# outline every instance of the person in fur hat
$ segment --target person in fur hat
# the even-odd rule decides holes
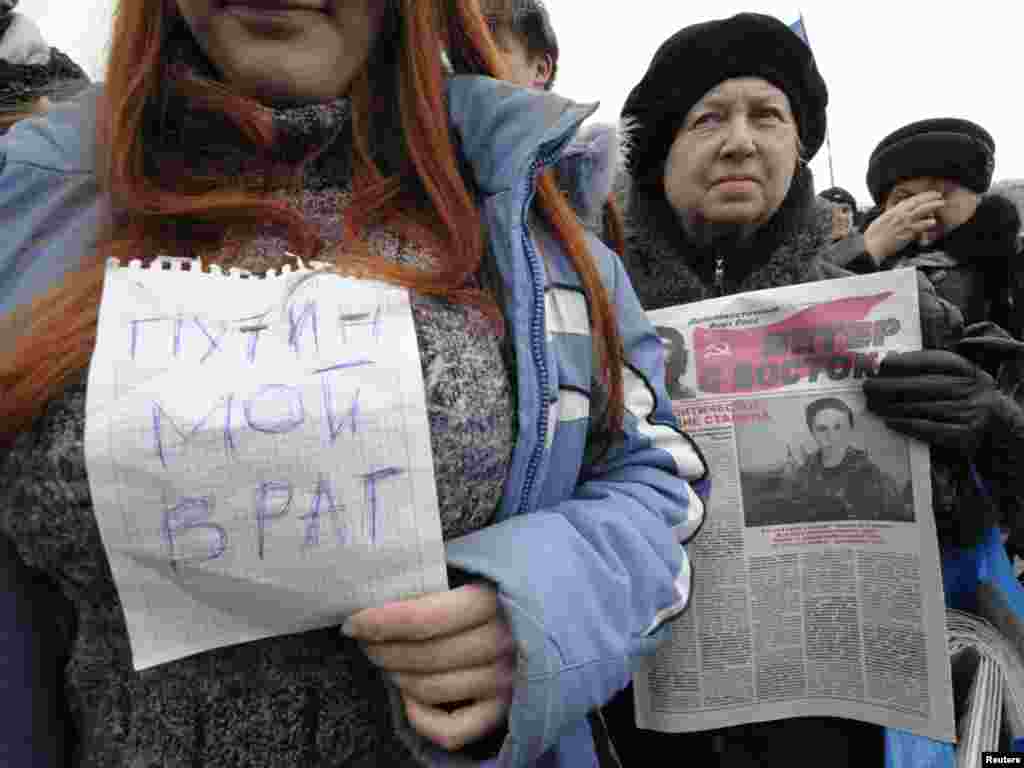
[[[852,275],[832,258],[832,205],[816,197],[808,163],[825,140],[827,89],[808,46],[780,20],[755,14],[740,15],[691,26],[676,33],[658,49],[645,75],[630,94],[621,113],[628,141],[627,172],[619,187],[626,202],[626,269],[643,304],[649,310],[742,292]],[[704,766],[790,766],[796,745],[812,754],[827,754],[833,767],[884,764],[883,729],[846,719],[819,717],[782,720],[691,734],[664,734],[636,729],[631,689],[604,708],[613,741],[626,764],[643,764],[646,753],[685,754],[689,763]],[[963,333],[963,316],[957,307],[940,297],[924,276],[919,277],[922,328],[926,346],[935,349],[951,348]],[[977,438],[989,439],[987,427],[993,424],[992,439],[1014,444],[1014,415],[994,393],[991,383],[969,369]],[[893,356],[884,387],[919,386],[928,370],[911,354]],[[959,510],[979,509],[979,497],[962,504],[970,489],[957,487],[936,510],[955,521]],[[947,540],[977,536],[989,521],[980,514],[962,525],[952,522]],[[881,410],[884,396],[873,401]]]
[[[859,273],[915,265],[933,284],[939,294],[962,309],[967,324],[991,320],[1019,338],[1024,329],[1019,306],[1024,296],[1014,295],[1021,269],[1016,265],[1021,218],[1016,204],[1004,193],[989,191],[994,165],[994,140],[984,128],[970,121],[953,118],[938,118],[913,122],[886,136],[872,152],[867,173],[867,184],[880,212],[860,236],[850,237],[832,252],[836,261]]]
[[[681,29],[660,46],[642,80],[631,91],[622,111],[627,173],[618,181],[625,212],[626,248],[623,262],[642,304],[649,310],[740,292],[850,275],[826,257],[832,242],[832,204],[815,196],[813,179],[807,163],[824,142],[827,90],[809,48],[778,19],[755,14],[742,14]],[[682,754],[691,764],[705,766],[790,765],[793,727],[810,749],[850,765],[881,764],[882,742],[880,729],[850,721],[821,718],[787,721],[785,726],[762,724],[690,734],[665,734],[636,728],[631,687],[603,709],[613,743],[625,765],[641,765],[647,753]]]
[[[850,192],[840,187],[831,187],[819,193],[818,197],[833,204],[833,241],[839,241],[847,237],[856,230],[857,225],[858,211],[856,200]]]
[[[824,143],[828,94],[809,47],[790,29],[773,17],[749,13],[683,28],[661,45],[643,79],[631,92],[622,111],[621,129],[627,153],[625,172],[617,180],[618,194],[626,210],[626,265],[643,304],[652,309],[738,292],[852,275],[832,258],[832,204],[815,196],[813,176],[807,163]],[[930,345],[947,346],[958,336],[961,317],[922,280],[922,318]],[[692,77],[676,77],[683,69]]]
[[[741,14],[730,19],[695,25],[681,30],[662,45],[641,82],[630,93],[621,114],[627,147],[625,189],[627,240],[626,262],[642,302],[650,309],[736,292],[843,274],[819,256],[829,245],[832,226],[831,205],[815,198],[813,180],[806,162],[823,144],[827,90],[807,46],[780,22],[766,16]],[[693,76],[678,78],[680,70]]]
[[[1017,550],[1024,546],[1024,490],[1018,469],[1024,459],[1024,345],[1019,340],[1024,330],[1022,271],[1018,261],[1021,217],[1016,205],[1005,193],[990,191],[995,149],[993,137],[980,125],[959,118],[936,118],[912,122],[887,135],[871,154],[866,181],[879,213],[863,233],[838,244],[831,255],[857,272],[914,266],[942,297],[959,308],[968,326],[956,355],[931,350],[915,354],[914,363],[929,372],[925,387],[898,361],[883,363],[878,379],[865,383],[868,406],[894,428],[931,445],[938,528],[960,544],[968,542],[980,523],[1001,524]],[[973,518],[954,518],[941,513],[952,497],[962,499],[976,483],[964,475],[971,467],[979,471],[986,494]]]
[[[27,17],[14,11],[19,0],[0,0],[0,134],[4,133],[18,120],[44,112],[48,109],[50,102],[65,99],[79,92],[89,81],[84,71],[65,54],[47,45],[35,23]]]

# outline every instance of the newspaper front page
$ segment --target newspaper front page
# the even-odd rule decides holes
[[[920,349],[921,335],[915,271],[898,271],[755,292],[649,312],[666,349],[666,381],[678,419],[702,449],[711,469],[712,487],[705,525],[689,546],[695,577],[690,609],[670,626],[670,636],[655,655],[646,659],[634,679],[638,727],[669,732],[683,732],[801,716],[835,716],[863,720],[950,742],[955,736],[939,554],[932,508],[927,446],[894,433],[866,409],[861,386],[887,353]]]

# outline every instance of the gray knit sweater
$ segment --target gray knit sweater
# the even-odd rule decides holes
[[[11,537],[25,562],[52,580],[63,596],[51,615],[66,640],[65,690],[78,739],[75,768],[273,768],[412,765],[415,761],[395,736],[384,681],[355,645],[331,628],[220,649],[140,672],[133,671],[125,621],[92,508],[83,450],[85,374],[80,374],[0,461],[0,531]],[[446,540],[489,524],[498,506],[515,438],[515,396],[508,355],[493,330],[476,311],[413,294],[413,314],[420,348],[443,533]],[[338,212],[347,202],[346,104],[280,111],[275,116],[293,158],[297,146],[326,151],[306,167],[303,190],[284,193],[319,227],[327,243],[339,241]],[[279,266],[285,242],[269,229],[243,242],[241,266],[255,270]],[[420,264],[431,257],[383,231],[371,239],[372,249],[388,258]],[[205,253],[204,260],[216,262],[216,254]]]

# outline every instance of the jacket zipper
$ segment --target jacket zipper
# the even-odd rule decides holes
[[[723,296],[725,292],[724,279],[724,267],[725,257],[720,251],[715,255],[714,284],[715,296],[719,297]]]
[[[545,281],[542,266],[532,244],[527,224],[529,207],[534,196],[530,191],[533,190],[540,171],[556,153],[548,152],[540,155],[531,163],[522,214],[523,230],[523,243],[533,283],[535,305],[530,326],[530,342],[533,359],[538,371],[539,388],[541,396],[541,415],[537,429],[537,444],[527,466],[526,475],[518,513],[522,514],[527,511],[540,462],[546,446],[548,426],[547,414],[550,406],[549,383],[549,374],[543,352],[542,341],[545,335],[542,319],[543,315]]]

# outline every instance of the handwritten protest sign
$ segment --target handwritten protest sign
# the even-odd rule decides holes
[[[110,265],[107,272],[87,398],[86,457],[96,516],[124,610],[136,669],[142,669],[214,648],[341,623],[352,612],[374,604],[447,588],[443,549],[418,348],[407,292],[392,286],[305,269],[260,277],[202,271],[197,262],[162,261],[149,267]]]

